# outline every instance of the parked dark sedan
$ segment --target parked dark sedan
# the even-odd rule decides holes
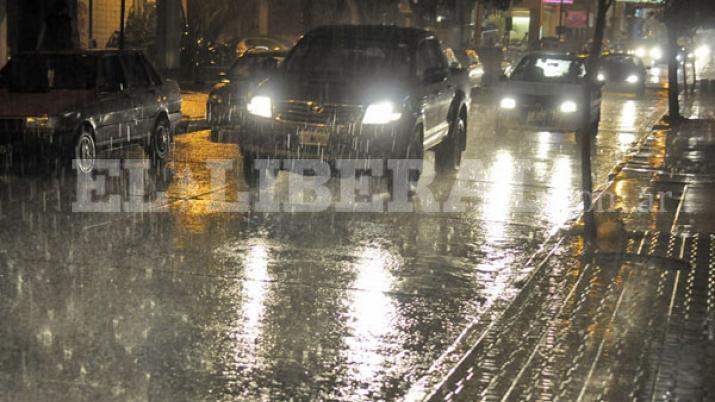
[[[180,118],[181,96],[178,85],[174,81],[163,80],[141,53],[108,51],[78,52],[35,53],[16,56],[0,72],[0,144],[35,144],[67,160],[75,159],[79,171],[87,173],[93,169],[98,150],[102,148],[112,148],[134,142],[143,143],[154,162],[168,158],[173,130]]]
[[[606,89],[610,89],[631,92],[641,95],[645,92],[647,73],[647,69],[639,57],[626,54],[614,54],[605,55],[601,60],[601,65],[598,71],[597,77],[600,82],[604,83]]]
[[[434,149],[437,170],[452,171],[458,168],[465,145],[470,92],[465,70],[450,69],[440,44],[434,34],[421,29],[390,26],[331,26],[318,28],[307,33],[290,52],[276,73],[255,91],[247,106],[250,128],[241,132],[239,139],[244,159],[244,173],[249,184],[257,184],[258,175],[254,161],[263,158],[284,160],[295,159],[317,159],[333,162],[339,159],[408,160],[422,161],[425,150]],[[413,183],[419,179],[419,171],[410,169],[409,179]]]
[[[275,72],[279,64],[285,57],[286,52],[250,50],[237,60],[226,74],[222,77],[222,81],[215,85],[209,94],[207,105],[208,122],[211,127],[211,138],[215,141],[223,141],[225,136],[229,135],[242,125],[245,118],[246,98],[250,92],[255,90],[258,84],[268,78],[271,73]]]

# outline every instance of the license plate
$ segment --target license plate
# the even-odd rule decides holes
[[[298,129],[298,139],[300,144],[303,145],[324,146],[328,144],[330,133],[328,130],[314,129]]]
[[[533,111],[528,113],[527,122],[533,124],[545,124],[550,121],[551,113],[544,111]]]

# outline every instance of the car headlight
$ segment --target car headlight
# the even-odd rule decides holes
[[[374,103],[368,106],[362,121],[363,124],[381,125],[393,122],[399,120],[402,116],[402,114],[395,111],[395,106],[392,102],[386,101],[384,102]]]
[[[626,83],[627,82],[631,84],[634,84],[638,82],[639,80],[638,76],[634,74],[630,74],[626,79]]]
[[[605,81],[606,78],[604,73],[598,73],[597,75],[597,79],[600,83],[601,82]]]
[[[516,106],[516,102],[514,98],[512,98],[506,97],[508,98],[503,98],[500,103],[500,107],[503,109],[514,109]]]
[[[37,117],[27,117],[25,120],[25,127],[29,129],[43,129],[52,128],[54,125],[54,119],[50,117],[46,116],[39,116]]]
[[[642,58],[646,56],[646,49],[643,47],[638,47],[635,51],[635,55],[640,58]]]
[[[270,97],[264,96],[254,96],[247,105],[248,112],[259,117],[272,118],[272,102]]]
[[[694,53],[695,55],[698,59],[702,59],[706,58],[710,56],[711,50],[709,46],[707,45],[702,45],[698,47],[697,47]]]
[[[576,112],[578,108],[576,103],[572,101],[565,101],[561,104],[560,109],[561,113],[571,113]]]
[[[650,52],[650,57],[655,60],[659,60],[663,56],[662,51],[660,47],[653,47]]]

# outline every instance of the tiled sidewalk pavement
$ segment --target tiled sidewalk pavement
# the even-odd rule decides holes
[[[463,359],[433,392],[428,400],[715,400],[715,234],[715,93],[699,92],[691,99],[684,99],[684,114],[692,119],[672,129],[665,127],[646,137],[615,176],[602,199],[602,206],[612,212],[599,213],[599,223],[609,222],[611,233],[598,241],[594,248],[587,246],[578,234],[566,234],[534,269],[523,290],[502,316],[489,323]]]

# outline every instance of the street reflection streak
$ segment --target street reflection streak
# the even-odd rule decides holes
[[[244,326],[241,331],[248,346],[254,343],[260,335],[261,328],[260,324],[264,309],[264,302],[267,289],[269,253],[265,243],[258,243],[252,245],[245,259],[245,271],[242,285],[244,298],[243,311]]]
[[[572,186],[572,169],[571,160],[566,156],[561,156],[555,161],[550,181],[550,185],[549,202],[547,206],[547,214],[552,224],[553,230],[557,230],[570,216],[570,197]]]
[[[484,217],[486,221],[486,237],[488,241],[495,241],[503,238],[506,225],[511,211],[513,188],[512,183],[515,169],[513,156],[509,151],[503,150],[499,150],[489,173],[489,179],[491,183],[485,199],[484,212]]]
[[[393,258],[388,252],[380,248],[369,246],[359,252],[360,257],[354,268],[357,275],[354,285],[356,290],[351,309],[355,319],[352,330],[352,336],[346,342],[348,346],[348,358],[356,363],[356,381],[365,384],[371,384],[386,358],[379,349],[381,338],[385,336],[390,327],[390,321],[394,314],[394,306],[386,293],[391,290],[393,279],[388,270],[389,266],[394,263]]]
[[[620,116],[620,122],[619,126],[621,130],[625,130],[636,131],[635,125],[637,117],[637,111],[636,102],[632,100],[627,100],[623,105]]]

